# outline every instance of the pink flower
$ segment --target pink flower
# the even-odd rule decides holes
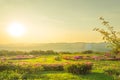
[[[74,56],[75,61],[76,60],[81,59],[84,57],[82,56]]]

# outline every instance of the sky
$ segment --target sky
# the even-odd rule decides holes
[[[116,30],[120,30],[120,21],[119,23],[120,17],[120,4],[119,6],[120,0],[0,0],[0,44],[17,43],[49,43],[68,42],[101,42],[102,40],[102,36],[97,32],[93,31],[93,28],[97,27],[102,28],[104,27],[102,25],[101,27],[101,22],[99,21],[99,17],[103,16],[105,19],[109,21],[111,25],[113,25]],[[13,36],[15,35],[10,35],[10,33],[6,31],[12,22],[18,22],[23,25],[26,30],[26,31],[23,36],[18,37]]]

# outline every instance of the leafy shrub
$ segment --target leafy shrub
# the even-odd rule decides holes
[[[61,54],[73,54],[70,52],[58,52]]]
[[[120,61],[120,58],[109,58],[108,60],[116,61]]]
[[[109,57],[113,56],[109,53],[105,53],[104,56]]]
[[[63,71],[64,69],[62,64],[46,64],[42,65],[45,71]]]
[[[41,50],[33,50],[28,52],[24,51],[14,51],[4,50],[0,50],[0,56],[15,56],[19,55],[17,56],[22,55],[58,55],[58,52],[56,52],[52,50],[43,51]]]
[[[120,80],[120,70],[118,69],[108,69],[103,71],[105,72],[105,73],[109,75],[114,77],[114,80]]]
[[[114,31],[114,27],[110,25],[108,21],[107,21],[102,17],[98,18],[100,19],[102,24],[106,29],[94,28],[94,31],[96,31],[103,35],[103,37],[102,37],[105,42],[108,43],[109,43],[108,46],[109,47],[112,49],[113,55],[114,53],[117,57],[117,55],[120,51],[120,32],[115,30]]]
[[[109,75],[120,75],[120,70],[116,69],[108,69],[103,71]]]
[[[22,72],[32,73],[36,73],[44,70],[43,66],[35,66],[31,65],[33,66],[26,66],[21,68],[21,72],[24,71]]]
[[[61,59],[61,57],[60,56],[56,56],[53,58],[57,61],[60,61]]]
[[[22,65],[18,65],[6,64],[2,64],[0,65],[0,69],[1,73],[3,71],[9,71],[10,70],[15,71],[19,73],[35,73],[41,71],[43,71],[43,67],[41,66],[33,65],[29,65],[25,66],[25,65],[20,66]]]
[[[91,56],[83,56],[83,59],[88,60],[92,59],[91,58]]]
[[[5,71],[0,72],[0,80],[16,80],[20,79],[22,75],[18,73],[11,70],[9,71],[5,70]]]
[[[90,54],[94,52],[91,50],[85,50],[87,51],[83,51],[82,53],[86,54]]]
[[[0,71],[8,70],[12,70],[16,69],[16,66],[9,64],[1,64],[0,67]]]
[[[72,60],[72,57],[70,56],[63,56],[63,59],[68,60]]]
[[[75,74],[85,74],[89,73],[92,68],[92,63],[73,63],[75,64],[70,64],[65,66],[64,68],[67,72]]]
[[[76,60],[83,59],[83,56],[74,56],[73,59]]]
[[[91,58],[94,60],[102,60],[103,57],[101,56],[92,56]]]

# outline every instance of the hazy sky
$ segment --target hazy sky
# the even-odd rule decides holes
[[[0,0],[0,44],[5,43],[44,43],[66,42],[98,42],[102,40],[100,34],[96,32],[92,31],[94,27],[102,27],[99,20],[97,19],[101,16],[102,16],[107,20],[118,30],[120,29],[120,0]],[[23,36],[19,37],[15,37],[9,34],[6,30],[10,23],[15,22],[13,21],[18,22],[24,25],[27,31],[26,32]]]

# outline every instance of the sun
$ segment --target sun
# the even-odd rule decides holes
[[[26,31],[25,26],[22,24],[17,22],[13,22],[9,24],[7,30],[8,34],[14,37],[19,37],[24,35]]]

